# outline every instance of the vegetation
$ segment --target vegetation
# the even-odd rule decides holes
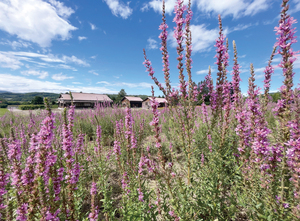
[[[43,105],[20,105],[18,108],[21,110],[30,110],[39,109],[43,109],[46,107]]]
[[[149,97],[148,95],[127,95],[127,94],[124,89],[123,90],[122,88],[118,94],[108,94],[109,98],[113,100],[113,103],[118,105],[119,104],[120,104],[122,99],[126,96],[140,97],[140,98],[144,100],[145,99]]]
[[[9,102],[17,101],[18,102],[30,102],[36,98],[34,97],[48,97],[52,101],[56,101],[59,96],[59,94],[42,92],[21,93],[19,93],[3,92],[5,93],[0,93],[0,100],[2,100],[3,99],[8,101]]]
[[[8,109],[4,108],[0,108],[0,117],[4,116],[8,111],[9,113]]]
[[[152,110],[135,110],[97,105],[94,109],[76,111],[73,105],[62,113],[51,113],[49,99],[45,99],[46,110],[31,112],[28,116],[7,114],[1,118],[0,125],[0,216],[1,220],[133,220],[267,220],[280,220],[289,221],[300,219],[299,175],[300,155],[300,87],[293,87],[293,64],[296,53],[291,48],[295,41],[293,25],[296,21],[287,15],[287,0],[283,0],[280,21],[276,31],[279,36],[275,45],[282,58],[280,65],[283,71],[284,81],[280,91],[280,98],[276,104],[267,97],[274,68],[272,62],[275,48],[265,69],[264,93],[261,97],[255,82],[254,66],[250,65],[248,96],[243,99],[240,89],[239,67],[236,46],[233,42],[234,60],[232,79],[230,83],[227,76],[228,62],[228,45],[223,34],[221,17],[219,16],[220,33],[216,42],[218,78],[214,86],[210,71],[205,79],[210,104],[206,106],[204,96],[198,96],[202,91],[193,82],[191,76],[191,40],[190,25],[191,15],[191,1],[186,9],[183,5],[183,0],[178,0],[175,9],[175,34],[177,45],[179,80],[179,90],[172,89],[169,80],[170,75],[167,46],[167,28],[163,6],[161,33],[165,86],[160,83],[155,76],[151,63],[144,52],[145,59],[144,64],[151,77],[169,102],[169,107],[158,110],[158,103],[154,98],[151,102]],[[186,70],[187,78],[183,73],[183,66]],[[155,92],[152,86],[152,98]]]

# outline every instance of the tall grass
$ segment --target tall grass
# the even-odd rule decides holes
[[[273,71],[272,62],[274,50],[265,71],[265,97],[261,97],[256,85],[253,64],[249,69],[249,86],[247,99],[243,99],[239,86],[239,68],[236,45],[234,44],[234,62],[231,85],[227,75],[229,71],[228,42],[223,34],[221,17],[219,16],[220,33],[216,43],[218,73],[217,84],[213,84],[210,71],[204,81],[209,90],[210,106],[203,103],[197,107],[199,89],[193,85],[191,67],[191,34],[189,25],[192,18],[191,4],[183,5],[183,0],[178,0],[175,9],[176,28],[174,32],[178,44],[177,51],[178,55],[179,89],[171,88],[167,46],[167,26],[163,8],[161,30],[162,49],[165,84],[158,82],[151,64],[144,51],[145,60],[144,64],[151,77],[168,100],[168,107],[159,110],[152,90],[152,110],[134,110],[98,105],[93,109],[77,111],[73,105],[62,113],[52,113],[49,102],[45,100],[46,109],[26,116],[7,114],[1,118],[0,173],[0,220],[299,220],[300,216],[299,196],[300,88],[293,87],[293,72],[292,65],[295,60],[295,54],[290,47],[296,42],[292,25],[296,21],[287,15],[287,0],[283,0],[280,24],[276,29],[279,36],[275,45],[278,53],[282,55],[281,65],[285,80],[281,90],[281,99],[276,103],[272,103],[267,97]],[[232,86],[234,93],[233,97],[230,92]],[[188,74],[184,77],[184,68]]]

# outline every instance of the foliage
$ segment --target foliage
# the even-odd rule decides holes
[[[30,102],[35,105],[43,104],[44,102],[43,98],[39,96],[35,96],[35,98]]]
[[[21,110],[29,110],[42,109],[46,107],[43,105],[19,105],[18,109],[19,108]]]
[[[0,117],[4,116],[8,111],[9,113],[8,109],[4,108],[0,108]]]
[[[280,25],[276,29],[279,36],[276,44],[282,57],[281,66],[283,71],[284,83],[280,90],[281,99],[275,104],[265,97],[261,98],[255,82],[254,68],[251,63],[249,81],[248,96],[244,99],[239,88],[239,66],[237,60],[237,49],[234,42],[234,63],[231,83],[227,76],[229,47],[223,34],[221,17],[219,16],[220,33],[216,43],[218,73],[215,85],[213,84],[210,70],[205,79],[210,104],[206,105],[201,95],[200,100],[201,106],[197,106],[199,89],[191,79],[191,34],[189,28],[191,17],[191,0],[186,8],[182,0],[178,0],[175,9],[175,18],[176,28],[174,32],[177,43],[179,82],[179,90],[171,87],[169,80],[169,64],[167,47],[167,28],[163,6],[161,33],[164,73],[166,81],[164,86],[157,79],[145,52],[145,67],[168,101],[169,107],[158,110],[158,102],[152,98],[151,111],[139,109],[135,110],[107,106],[98,104],[94,109],[77,110],[72,106],[61,113],[52,113],[48,99],[45,99],[46,110],[35,112],[29,111],[29,115],[18,115],[12,112],[1,117],[0,139],[0,220],[7,220],[177,220],[300,220],[299,186],[300,142],[300,88],[293,88],[293,72],[292,68],[295,54],[290,47],[295,41],[292,25],[295,21],[286,14],[288,8],[286,0],[283,1]],[[269,91],[272,72],[272,54],[265,73],[265,95]],[[183,68],[185,68],[189,79],[185,79]],[[186,65],[182,63],[185,55]],[[152,96],[154,99],[154,90],[152,86]]]
[[[7,92],[3,93],[0,93],[0,99],[4,99],[8,101],[12,101],[27,102],[32,101],[36,96],[43,97],[47,97],[52,100],[55,101],[56,101],[59,96],[59,94],[52,93],[40,92],[22,93],[16,93]]]

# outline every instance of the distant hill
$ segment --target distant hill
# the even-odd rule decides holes
[[[12,92],[0,90],[0,93],[10,93]]]
[[[56,101],[60,94],[52,93],[40,92],[22,93],[14,93],[2,91],[2,93],[0,90],[0,99],[4,99],[8,101],[14,101],[27,102],[31,101],[37,96],[44,97],[42,98],[47,97],[51,99],[49,100]]]

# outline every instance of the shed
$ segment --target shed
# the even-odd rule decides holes
[[[84,93],[72,92],[73,100],[74,105],[78,108],[83,108],[94,107],[95,103],[105,103],[110,105],[113,101],[106,95],[102,94],[86,93]],[[59,98],[58,99],[58,106],[61,108],[66,107],[71,105],[71,99],[70,94],[61,94]]]
[[[142,104],[143,100],[139,97],[131,97],[125,96],[121,101],[123,107],[139,108],[143,107],[142,106]]]
[[[146,98],[143,102],[142,107],[146,109],[150,109],[151,107],[151,105],[152,97],[150,97]],[[165,98],[155,98],[155,99],[158,103],[159,104],[158,107],[165,107],[168,102],[167,101]]]

